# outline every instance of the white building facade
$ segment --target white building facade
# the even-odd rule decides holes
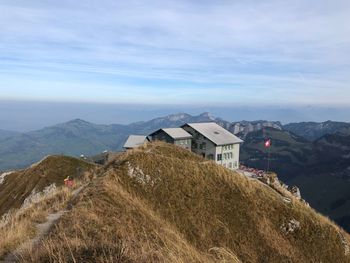
[[[192,135],[192,141],[191,150],[196,153],[208,159],[213,160],[218,164],[222,165],[227,168],[233,170],[239,168],[239,159],[240,145],[243,141],[225,129],[214,122],[208,123],[189,123],[182,126],[182,128]]]

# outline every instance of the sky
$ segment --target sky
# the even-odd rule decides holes
[[[350,0],[308,0],[224,1],[166,0],[144,1],[88,0],[83,1],[69,0],[0,0],[0,100],[108,103],[125,103],[228,106],[247,105],[274,105],[342,107],[350,104]]]

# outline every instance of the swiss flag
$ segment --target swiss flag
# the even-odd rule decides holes
[[[264,144],[265,148],[269,148],[271,145],[271,139],[267,139],[269,140],[266,140]]]

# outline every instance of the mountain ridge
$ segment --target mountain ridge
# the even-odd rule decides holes
[[[350,262],[349,247],[349,235],[331,221],[316,212],[298,199],[292,197],[286,199],[283,193],[279,193],[261,182],[229,170],[181,148],[156,141],[136,150],[119,155],[89,176],[90,180],[73,202],[59,194],[70,189],[57,189],[57,194],[36,204],[37,209],[45,209],[44,214],[31,208],[21,212],[25,214],[12,223],[16,229],[26,226],[30,228],[38,222],[38,213],[42,216],[53,211],[49,204],[54,203],[56,208],[64,207],[67,201],[71,208],[65,212],[49,233],[36,245],[24,251],[20,256],[25,262],[47,262],[51,258],[57,258],[62,262],[69,262],[73,257],[76,262],[244,262],[334,262],[345,263]],[[5,224],[1,229],[5,236],[0,241],[0,257],[7,251],[15,249],[18,243],[17,239],[10,241],[11,226]],[[35,236],[35,232],[28,235]]]
[[[342,122],[338,122],[327,120],[329,121],[321,122],[309,122],[291,123],[284,125],[283,124],[283,128],[301,136],[311,141],[314,141],[322,137],[327,134],[341,133],[346,132],[350,130],[350,123]]]
[[[308,201],[316,208],[325,214],[329,215],[346,229],[350,230],[350,206],[350,197],[348,197],[350,172],[350,152],[348,143],[350,139],[346,130],[329,135],[324,135],[313,142],[305,139],[289,131],[284,130],[279,122],[260,121],[252,122],[228,122],[219,118],[214,118],[216,122],[245,140],[241,148],[241,161],[249,166],[260,169],[266,170],[266,150],[263,146],[264,141],[268,138],[272,140],[270,168],[279,174],[280,178],[288,184],[298,185]],[[211,114],[205,113],[195,116],[184,113],[179,113],[153,119],[147,122],[139,122],[128,125],[113,124],[109,125],[91,123],[80,119],[76,119],[39,130],[13,136],[0,141],[0,170],[11,170],[25,167],[49,154],[64,154],[74,156],[83,155],[87,156],[99,154],[106,150],[118,152],[129,134],[148,134],[160,128],[167,127],[177,127],[186,122],[213,121]],[[318,194],[327,188],[327,201]],[[328,189],[327,185],[333,185],[333,189]],[[317,180],[314,176],[318,176],[323,180]],[[337,187],[342,190],[337,192]]]
[[[86,155],[84,156],[94,155],[106,150],[115,151],[121,150],[123,144],[130,134],[142,135],[150,133],[160,128],[167,127],[177,127],[189,122],[216,122],[227,129],[236,134],[240,132],[244,136],[251,131],[261,129],[262,127],[269,126],[280,128],[280,123],[276,122],[262,121],[257,121],[250,123],[243,121],[242,123],[236,122],[232,123],[212,116],[209,112],[205,112],[195,116],[185,113],[179,113],[153,119],[149,121],[132,123],[128,125],[114,124],[95,124],[78,118],[66,122],[43,128],[39,130],[16,134],[12,136],[0,139],[0,170],[23,168],[31,163],[38,161],[46,155],[53,154],[63,154],[75,156]]]

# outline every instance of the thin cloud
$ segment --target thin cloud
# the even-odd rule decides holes
[[[150,103],[186,94],[193,103],[212,103],[224,100],[235,102],[246,100],[274,103],[279,98],[273,94],[274,100],[268,101],[265,95],[257,98],[256,91],[272,94],[284,93],[279,102],[300,103],[343,103],[350,98],[350,91],[347,84],[350,80],[350,62],[348,56],[350,49],[350,4],[347,0],[324,1],[222,1],[67,1],[3,1],[0,5],[0,31],[0,75],[3,81],[0,91],[0,97],[11,96],[15,97],[25,89],[33,96],[51,98],[55,96],[50,84],[59,85],[55,88],[66,94],[72,86],[85,86],[87,90],[81,99],[74,96],[70,99],[91,100],[95,97],[99,98],[98,91],[100,86],[108,85],[109,98],[118,102],[143,99],[134,97],[120,87],[126,87],[142,95]],[[36,90],[35,83],[45,83],[48,87]],[[319,90],[333,90],[314,95]],[[224,98],[217,92],[224,92]],[[12,89],[6,90],[9,85]]]

